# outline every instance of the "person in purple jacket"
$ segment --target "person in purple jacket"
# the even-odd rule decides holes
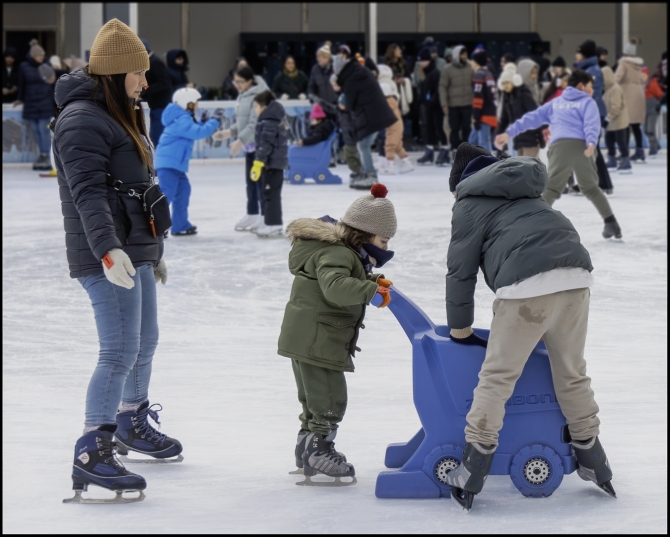
[[[571,172],[575,173],[578,185],[583,193],[594,205],[604,220],[603,237],[621,239],[622,235],[621,229],[605,196],[598,186],[598,178],[595,157],[595,150],[601,126],[599,110],[595,101],[591,98],[593,93],[593,76],[583,70],[575,70],[568,79],[568,86],[561,96],[526,114],[507,128],[506,132],[496,136],[495,143],[500,150],[508,141],[523,132],[549,124],[551,129],[551,142],[548,152],[548,184],[541,197],[551,206],[561,196]]]

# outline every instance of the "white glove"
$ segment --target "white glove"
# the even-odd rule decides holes
[[[304,93],[300,93],[302,94],[299,94],[298,99],[301,100],[306,100],[307,98],[307,97]]]
[[[287,100],[289,99],[289,95],[285,93],[279,98],[282,100]]]
[[[134,276],[136,272],[128,255],[121,248],[114,248],[103,256],[102,260],[105,277],[112,283],[127,289],[132,289],[135,284],[130,276]]]
[[[166,285],[168,274],[167,267],[165,262],[162,258],[157,265],[153,267],[156,284],[161,283]]]

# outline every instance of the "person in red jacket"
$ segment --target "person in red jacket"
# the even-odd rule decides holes
[[[646,84],[645,88],[646,110],[645,123],[644,125],[645,133],[649,141],[649,157],[653,157],[657,155],[660,146],[656,134],[656,127],[658,116],[659,102],[664,93],[659,83],[657,76],[649,77],[649,68],[645,66],[641,69],[643,82]]]
[[[495,79],[487,66],[486,51],[480,50],[473,54],[472,59],[473,69],[475,73],[473,77],[473,130],[470,135],[468,142],[480,146],[491,152],[491,131],[497,127],[497,96]]]

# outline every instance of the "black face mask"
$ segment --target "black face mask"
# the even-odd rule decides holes
[[[375,267],[378,268],[382,267],[385,264],[392,259],[394,255],[394,251],[388,250],[383,250],[377,247],[370,243],[366,243],[361,246],[368,254],[371,257],[376,261]]]

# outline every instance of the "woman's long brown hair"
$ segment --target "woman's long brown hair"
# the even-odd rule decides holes
[[[127,95],[125,87],[125,74],[105,75],[88,74],[96,83],[94,91],[94,99],[96,93],[102,91],[105,96],[107,110],[111,117],[120,124],[133,140],[144,164],[153,168],[152,154],[150,148],[146,145],[151,143],[148,137],[142,108],[135,109],[132,101]]]

